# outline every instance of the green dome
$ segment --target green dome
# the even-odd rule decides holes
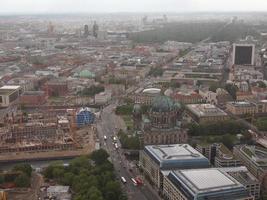
[[[79,76],[82,78],[94,78],[95,76],[96,75],[88,70],[84,70],[80,72]]]
[[[152,106],[151,111],[154,112],[170,112],[174,110],[180,109],[181,108],[180,104],[175,103],[170,97],[164,96],[159,96],[155,98],[154,99],[152,103]]]
[[[139,104],[135,104],[133,108],[133,114],[141,114],[142,110],[141,105]]]

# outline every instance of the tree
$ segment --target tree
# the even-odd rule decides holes
[[[210,84],[209,91],[216,92],[216,91],[219,87],[219,84],[217,83],[213,83],[211,86]]]
[[[74,173],[79,171],[76,171],[82,168],[87,169],[85,168],[90,168],[90,166],[91,168],[90,163],[87,156],[83,156],[76,158],[71,161],[70,164],[70,171],[71,171]]]
[[[131,115],[133,110],[133,105],[131,104],[129,105],[125,105],[117,106],[116,109],[115,113],[118,115]]]
[[[180,88],[181,86],[181,84],[179,82],[175,81],[171,81],[170,83],[170,87],[173,88]]]
[[[231,120],[227,120],[229,121],[218,122],[214,122],[195,124],[196,123],[191,124],[188,126],[189,130],[188,133],[191,135],[196,136],[215,135],[232,134],[230,135],[238,134],[247,129],[239,122],[238,122]]]
[[[65,173],[64,174],[64,175],[62,179],[62,183],[65,185],[72,185],[73,180],[75,175],[73,173],[69,172]]]
[[[222,136],[222,141],[221,141],[227,148],[232,149],[234,145],[234,142],[231,136],[232,135],[227,134],[227,135]]]
[[[54,168],[52,174],[53,172],[53,178],[54,178],[58,179],[63,178],[64,174],[64,168],[62,167],[56,167]]]
[[[122,148],[136,150],[140,149],[140,140],[138,136],[136,135],[130,137],[125,133],[121,130],[120,130],[118,134],[122,147]]]
[[[252,135],[248,132],[245,132],[241,138],[240,140],[242,142],[240,143],[252,145],[253,143],[253,139]]]
[[[92,85],[91,87],[83,89],[79,94],[83,96],[91,96],[91,97],[97,94],[105,91],[105,88],[102,86],[98,86]]]
[[[257,83],[258,87],[262,88],[266,88],[266,84],[262,81],[258,81]]]
[[[200,87],[202,85],[201,81],[197,80],[196,82],[196,86]]]
[[[88,192],[89,196],[88,194],[88,200],[103,200],[103,197],[101,193],[97,188],[93,186],[93,187],[90,188]]]
[[[49,177],[56,178],[56,181],[64,185],[70,185],[72,190],[75,194],[74,199],[77,200],[107,200],[111,199],[118,200],[127,200],[123,194],[119,183],[115,179],[114,168],[112,163],[108,161],[108,154],[105,150],[101,149],[94,152],[88,156],[83,156],[75,159],[71,161],[69,167],[64,167],[61,165],[51,165],[45,169],[45,175]],[[111,198],[103,198],[107,196]]]
[[[3,184],[5,181],[4,175],[2,174],[0,174],[0,184]]]
[[[236,100],[236,94],[238,90],[238,87],[236,85],[232,84],[228,83],[230,84],[226,84],[225,86],[225,90],[231,95],[234,100]]]
[[[118,182],[114,181],[109,181],[106,186],[105,189],[105,193],[104,195],[106,200],[117,200],[120,195],[121,195],[121,191],[120,184]]]
[[[104,149],[100,149],[100,150],[95,151],[91,153],[90,158],[91,159],[98,165],[100,165],[106,162],[109,156],[109,155]]]
[[[21,172],[25,173],[27,176],[31,177],[32,172],[32,168],[30,164],[22,163],[24,164],[18,164],[13,167],[12,171]]]
[[[156,77],[164,75],[163,74],[164,70],[161,68],[157,67],[155,68],[151,68],[148,74],[148,75]]]
[[[25,173],[21,173],[15,180],[15,183],[17,187],[29,187],[30,185],[30,179]]]
[[[45,178],[52,179],[53,178],[53,174],[54,166],[51,165],[49,166],[45,169],[43,175],[44,173]]]
[[[257,119],[256,123],[255,123],[257,127],[260,131],[267,131],[267,117],[265,117]]]

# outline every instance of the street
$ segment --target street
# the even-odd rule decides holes
[[[129,200],[156,200],[160,199],[156,192],[146,183],[142,186],[134,186],[133,182],[132,182],[131,178],[135,178],[139,174],[137,169],[132,170],[132,172],[129,171],[132,165],[124,156],[120,147],[121,146],[119,141],[117,139],[118,149],[115,148],[112,137],[117,133],[120,128],[125,130],[124,123],[113,111],[117,105],[112,104],[103,109],[101,116],[101,120],[97,124],[98,136],[101,143],[102,148],[104,148],[110,155],[111,162],[114,164],[114,167],[118,176],[118,179],[121,179],[122,176],[126,179],[127,183],[123,184],[122,187],[127,194]],[[104,134],[108,138],[104,141]]]

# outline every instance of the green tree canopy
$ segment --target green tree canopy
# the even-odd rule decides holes
[[[95,151],[90,155],[90,158],[98,165],[104,164],[107,160],[109,156],[109,154],[103,149],[99,149],[101,150]]]
[[[21,173],[15,180],[15,183],[17,187],[29,187],[30,185],[30,179],[25,173]]]
[[[27,176],[31,177],[32,169],[31,165],[30,164],[22,163],[23,164],[18,164],[13,167],[12,171],[22,172],[26,174]]]

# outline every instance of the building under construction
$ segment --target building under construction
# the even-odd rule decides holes
[[[5,191],[0,191],[0,200],[7,200],[7,196]]]
[[[19,114],[10,118],[6,120],[6,125],[0,129],[0,161],[5,161],[5,156],[14,155],[19,155],[21,156],[29,154],[33,155],[37,155],[45,152],[49,157],[48,151],[49,152],[60,157],[69,156],[68,151],[76,152],[79,156],[79,151],[83,151],[83,147],[81,143],[76,141],[76,110],[50,110],[48,111],[36,112],[33,114]],[[33,156],[33,158],[38,158],[38,156]],[[27,155],[25,158],[27,159]]]

